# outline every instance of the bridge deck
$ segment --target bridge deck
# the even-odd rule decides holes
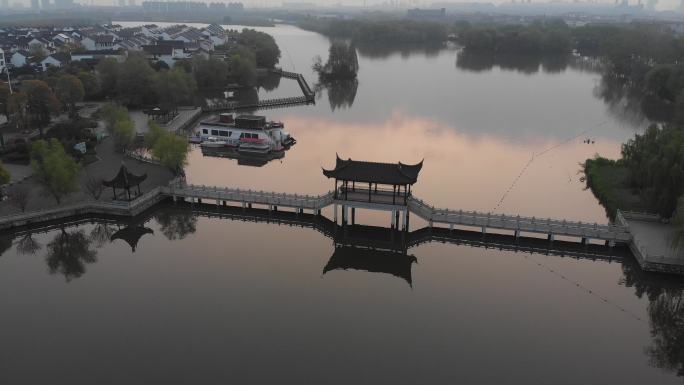
[[[619,225],[605,225],[594,223],[584,223],[580,221],[572,221],[508,215],[502,214],[498,215],[473,211],[443,209],[435,208],[416,198],[410,196],[408,205],[411,212],[432,223],[443,223],[451,225],[459,225],[479,227],[483,229],[489,228],[531,233],[576,237],[587,239],[596,239],[617,242],[630,242],[631,234],[626,227]]]
[[[455,210],[435,208],[410,195],[407,199],[407,210],[432,224],[437,223],[475,227],[483,230],[490,229],[509,230],[518,235],[522,233],[533,233],[554,236],[563,236],[602,240],[612,242],[629,242],[632,238],[628,229],[621,225],[586,223],[579,221],[572,221],[508,215],[497,215],[472,211]],[[382,210],[392,209],[401,210],[404,198],[400,196],[392,199],[392,193],[386,191],[370,192],[366,189],[348,190],[346,196],[343,191],[338,191],[338,199],[334,199],[334,192],[329,192],[323,195],[303,195],[195,185],[172,185],[165,189],[164,193],[176,197],[184,198],[234,202],[314,210],[320,210],[334,203],[341,204],[348,202],[352,207],[355,202],[364,203],[366,208]]]

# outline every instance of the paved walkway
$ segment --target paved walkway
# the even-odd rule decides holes
[[[138,174],[147,173],[148,177],[141,185],[142,192],[148,191],[157,186],[167,184],[173,178],[173,174],[165,167],[148,163],[141,162],[124,157],[121,153],[115,152],[112,138],[106,138],[95,149],[100,160],[85,167],[81,172],[78,179],[79,190],[62,199],[64,204],[80,202],[94,199],[83,186],[90,175],[96,176],[105,179],[109,179],[115,176],[123,160],[131,172]],[[21,186],[26,186],[29,191],[29,204],[26,211],[37,210],[56,207],[57,203],[53,197],[46,195],[34,177],[29,177],[20,182],[8,187],[8,191]],[[0,216],[21,211],[4,200],[0,205]],[[111,200],[113,196],[111,189],[105,189],[99,200]]]
[[[178,115],[171,121],[165,124],[160,124],[161,127],[164,128],[170,132],[176,132],[187,127],[186,126],[197,118],[202,112],[201,108],[189,107],[178,107]],[[132,110],[128,112],[134,124],[137,133],[144,134],[149,131],[148,118],[141,110]]]
[[[628,219],[629,227],[636,244],[641,247],[647,252],[642,254],[647,262],[664,262],[671,264],[684,265],[684,251],[676,247],[676,230],[672,225],[658,222]],[[681,248],[684,244],[679,244]]]

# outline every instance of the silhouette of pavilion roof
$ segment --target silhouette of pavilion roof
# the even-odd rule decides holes
[[[121,239],[128,243],[131,247],[134,253],[140,238],[146,234],[154,234],[153,230],[149,228],[141,226],[130,226],[119,230],[111,236],[110,240],[113,241],[117,239]]]
[[[102,183],[104,186],[118,188],[128,189],[133,186],[139,185],[141,183],[147,178],[147,174],[140,175],[136,175],[130,172],[123,162],[122,163],[120,169],[115,177],[108,181],[103,181]]]
[[[389,274],[402,279],[412,286],[412,264],[417,262],[416,256],[400,253],[345,246],[336,247],[333,254],[323,270],[323,274],[333,270],[346,270],[350,269]]]
[[[350,159],[344,160],[336,155],[336,164],[334,169],[330,170],[323,169],[323,173],[326,177],[341,180],[385,184],[400,185],[415,184],[424,161],[414,165],[410,165],[401,163],[388,163],[361,161],[357,161]]]

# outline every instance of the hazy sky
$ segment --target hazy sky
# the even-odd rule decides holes
[[[510,2],[510,0],[289,0],[285,1],[281,0],[242,0],[241,2],[247,7],[280,7],[284,2],[303,3],[312,3],[323,6],[334,5],[367,6],[396,3],[402,8],[411,7],[430,7],[435,3],[489,3],[500,4],[506,2]],[[679,7],[681,0],[657,0],[657,10],[675,9]],[[117,5],[119,0],[91,0],[97,5]],[[20,4],[29,5],[30,0],[9,0],[13,4]],[[596,0],[595,2],[603,4],[614,4],[616,0]],[[90,4],[90,0],[75,0],[75,2],[85,4]],[[630,5],[637,5],[639,0],[629,0]],[[532,3],[543,3],[548,1],[536,0],[532,0]],[[223,2],[220,0],[205,0],[205,2]],[[141,4],[143,0],[135,0],[136,4]],[[647,4],[648,0],[642,0],[643,4]],[[241,0],[229,0],[224,2],[237,1]]]

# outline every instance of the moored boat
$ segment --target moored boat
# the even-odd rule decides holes
[[[209,137],[202,141],[200,144],[201,147],[212,148],[222,148],[227,146],[227,142],[223,140],[213,137]]]
[[[235,117],[230,113],[219,114],[218,119],[203,121],[199,124],[197,136],[204,142],[212,138],[216,141],[223,141],[227,147],[233,147],[244,153],[266,154],[275,151],[280,151],[284,148],[289,148],[296,141],[285,131],[283,122],[268,122],[264,116],[248,115],[239,115]]]

